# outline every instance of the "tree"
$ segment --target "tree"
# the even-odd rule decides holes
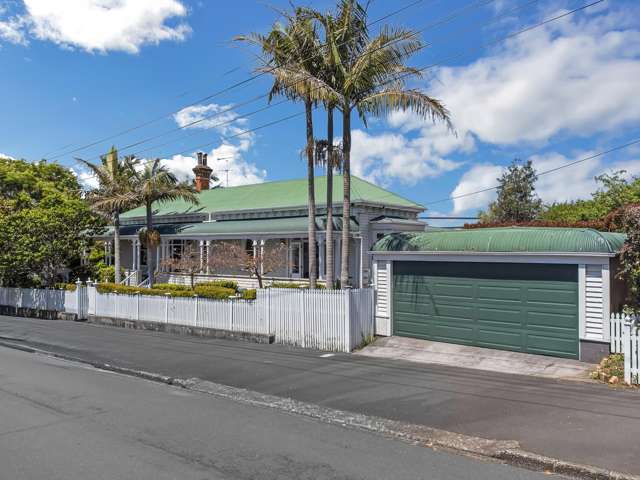
[[[344,27],[344,18],[335,18],[330,12],[323,15],[309,8],[306,13],[323,25],[325,34],[325,47],[321,51],[322,66],[318,70],[318,75],[324,84],[328,85],[332,90],[325,89],[321,86],[314,86],[322,100],[327,114],[327,138],[316,142],[316,164],[326,168],[326,213],[327,217],[325,241],[326,261],[326,268],[325,281],[328,289],[333,289],[335,285],[333,227],[333,172],[342,168],[341,145],[334,145],[334,112],[339,99],[334,92],[338,89],[335,80],[337,76],[337,66],[335,62],[336,57],[331,52],[328,47],[327,37],[339,37],[342,31],[347,31]]]
[[[160,242],[160,233],[153,228],[153,206],[160,203],[181,199],[194,204],[199,203],[194,187],[186,182],[179,182],[175,175],[160,163],[160,158],[145,164],[143,170],[135,172],[134,181],[134,190],[130,193],[123,196],[123,201],[130,201],[137,205],[143,205],[146,210],[146,227],[139,232],[140,241],[147,247],[147,263],[149,287],[153,287],[154,282],[156,249]]]
[[[194,289],[195,285],[195,275],[202,271],[202,261],[199,249],[194,248],[192,244],[187,244],[178,257],[165,259],[161,262],[161,266],[168,268],[172,271],[185,273],[189,275],[191,289]]]
[[[625,205],[640,202],[640,178],[633,177],[629,178],[623,169],[609,174],[605,174],[595,177],[598,187],[596,191],[592,193],[591,199],[568,202],[556,203],[546,206],[539,216],[540,220],[564,221],[568,222],[585,221],[602,221],[615,211]]]
[[[420,71],[405,65],[406,60],[424,47],[415,32],[400,28],[383,27],[381,32],[374,38],[370,40],[367,25],[367,10],[356,0],[340,0],[334,29],[328,20],[322,21],[329,52],[331,52],[331,65],[335,65],[335,76],[331,85],[321,77],[316,79],[317,88],[322,92],[322,98],[335,98],[337,108],[342,112],[343,130],[342,152],[343,162],[343,197],[342,220],[341,285],[346,286],[349,280],[348,270],[350,231],[350,205],[351,114],[355,109],[366,127],[367,116],[383,117],[396,110],[410,110],[422,118],[443,121],[451,128],[449,113],[442,103],[419,90],[405,88],[407,78],[420,77]]]
[[[622,226],[627,236],[623,247],[620,256],[621,269],[620,274],[626,280],[629,287],[630,293],[629,303],[628,307],[636,313],[640,312],[640,204],[633,204],[625,207],[621,218],[622,222]]]
[[[327,107],[328,121],[327,136],[327,140],[317,140],[315,149],[316,155],[315,165],[326,167],[326,211],[327,215],[326,222],[326,243],[325,247],[326,251],[326,273],[325,278],[327,289],[333,289],[335,285],[333,231],[333,176],[334,170],[340,170],[342,166],[342,159],[340,147],[336,148],[333,144],[333,107]]]
[[[133,188],[133,179],[135,175],[135,169],[139,161],[132,155],[119,159],[117,150],[114,145],[107,155],[101,156],[101,165],[96,165],[81,159],[77,159],[85,165],[98,180],[98,187],[88,192],[87,200],[95,212],[113,222],[114,234],[114,262],[115,282],[120,284],[121,278],[120,224],[120,215],[131,208],[136,207],[132,203],[129,195]]]
[[[317,274],[316,247],[316,209],[315,200],[313,109],[319,95],[312,79],[319,77],[322,64],[318,35],[312,18],[306,13],[306,9],[297,8],[291,13],[283,13],[287,21],[286,26],[276,22],[267,37],[256,33],[245,36],[237,36],[236,40],[248,42],[261,47],[264,65],[257,70],[274,76],[274,81],[269,94],[269,102],[275,95],[281,95],[292,100],[301,100],[305,106],[306,139],[305,152],[307,160],[308,198],[308,233],[309,243],[308,256],[310,288],[316,288]]]
[[[214,244],[212,255],[208,263],[215,271],[222,271],[232,269],[238,269],[257,279],[260,288],[264,288],[264,277],[275,271],[288,267],[288,249],[285,243],[280,242],[274,243],[267,243],[263,245],[258,245],[253,251],[249,251],[242,245],[238,243],[225,241]]]
[[[536,172],[530,160],[524,163],[516,158],[498,180],[497,199],[489,205],[488,211],[480,213],[481,222],[487,223],[492,222],[529,222],[536,218],[542,207],[542,202],[535,193]]]
[[[93,214],[81,197],[81,188],[75,176],[70,170],[55,163],[0,159],[0,284],[14,286],[53,286],[64,268],[73,268],[80,264],[82,252],[86,250],[91,241],[90,237],[102,224],[101,219]]]

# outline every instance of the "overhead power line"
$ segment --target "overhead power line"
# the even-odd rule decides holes
[[[48,160],[54,160],[64,156],[74,154],[113,139],[156,123],[173,115],[186,108],[192,107],[220,96],[226,93],[251,82],[269,73],[269,71],[264,71],[252,75],[247,78],[232,84],[186,105],[177,110],[175,110],[137,125],[135,125],[119,132],[88,143],[68,151],[53,156]],[[379,18],[368,24],[369,27],[409,9],[425,1],[426,0],[416,0]],[[324,43],[321,47],[327,46]]]
[[[244,102],[237,104],[188,123],[150,137],[135,142],[120,148],[119,151],[125,151],[133,147],[139,146],[178,131],[189,128],[206,121],[236,110],[239,108],[269,97],[269,94],[262,94]],[[411,38],[430,29],[450,22],[476,8],[488,5],[497,0],[479,0],[454,11],[443,17],[412,33]],[[237,116],[232,119],[217,123],[208,127],[208,129],[220,128],[232,124],[241,118],[244,119],[289,102],[287,98],[246,113]],[[503,11],[501,15],[492,18],[490,22],[481,22],[483,27],[490,25],[515,12],[538,2],[540,0],[530,0],[513,8]],[[137,155],[174,143],[182,139],[195,135],[200,132],[195,131],[186,135],[134,152]],[[372,51],[371,53],[381,49],[405,39],[400,39]],[[294,82],[286,87],[290,88],[305,80],[303,78]],[[417,52],[435,43],[431,42],[419,48]],[[88,160],[99,159],[100,155],[89,158]],[[433,68],[433,65],[424,68]],[[398,77],[403,78],[409,74]]]
[[[628,142],[617,146],[616,146],[604,151],[564,164],[560,166],[537,173],[538,177],[552,173],[602,156],[628,147],[640,143],[640,138]],[[498,190],[499,184],[494,186],[471,192],[463,194],[452,196],[438,200],[424,203],[426,205],[431,205],[468,197],[491,191]]]
[[[431,64],[425,67],[418,69],[418,71],[426,71],[442,64],[446,61],[452,58],[458,58],[467,54],[487,47],[495,45],[501,42],[515,37],[548,24],[595,5],[601,3],[606,0],[597,0],[592,2],[534,24],[512,33],[506,35],[492,41],[482,44],[478,47],[449,56],[439,62]],[[220,136],[221,139],[228,140],[260,130],[292,119],[304,115],[304,110],[297,113],[283,117],[251,129],[244,130],[230,136]],[[209,147],[216,143],[220,140],[218,140],[194,146],[190,148],[169,154],[167,157],[191,153],[191,152]],[[437,201],[438,203],[449,200],[450,198]],[[148,160],[142,164],[150,162],[154,160]]]

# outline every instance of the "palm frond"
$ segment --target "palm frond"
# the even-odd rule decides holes
[[[366,114],[370,114],[377,117],[387,116],[392,112],[400,110],[405,111],[409,110],[423,118],[432,120],[433,122],[440,121],[444,122],[449,130],[454,131],[449,112],[442,102],[416,89],[401,89],[393,88],[376,92],[360,101],[357,106],[359,110]]]

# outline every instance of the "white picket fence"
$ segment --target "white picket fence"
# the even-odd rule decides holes
[[[611,353],[622,353],[624,357],[625,382],[631,384],[640,384],[640,317],[628,315],[617,313],[610,316],[610,347]]]
[[[276,343],[291,345],[320,350],[349,352],[374,336],[374,319],[373,315],[374,293],[372,289],[319,290],[297,289],[258,289],[256,301],[236,299],[218,300],[195,297],[185,297],[115,294],[99,293],[94,285],[85,286],[78,285],[76,291],[0,288],[0,305],[58,311],[77,314],[82,319],[92,316],[180,325],[265,335],[273,335]]]
[[[76,291],[72,291],[57,289],[42,289],[14,288],[6,287],[0,288],[0,305],[21,309],[29,309],[50,312],[60,312],[72,314],[76,314],[80,319],[86,319],[88,314],[88,300],[87,287],[77,283]]]
[[[350,351],[373,337],[374,328],[373,317],[373,289],[329,290],[287,289],[271,288],[257,291],[257,300],[260,310],[266,314],[269,331],[274,334],[276,342],[320,350],[337,351]]]

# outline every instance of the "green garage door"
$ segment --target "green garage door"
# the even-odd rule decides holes
[[[393,327],[395,335],[570,358],[578,358],[578,266],[535,264],[442,262],[394,262]]]

